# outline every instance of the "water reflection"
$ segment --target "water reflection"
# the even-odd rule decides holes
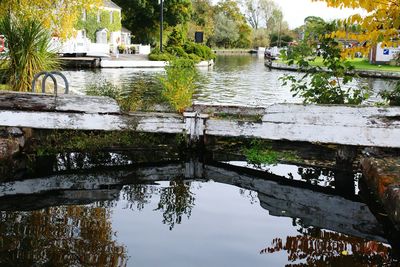
[[[302,262],[284,265],[289,267],[312,266],[393,266],[396,262],[393,261],[390,255],[390,247],[376,241],[366,240],[316,228],[310,228],[301,235],[291,236],[286,237],[286,239],[278,238],[273,239],[270,246],[261,250],[259,254],[271,254],[278,253],[286,250],[288,262]]]
[[[357,195],[347,198],[335,194],[331,189],[315,185],[304,187],[294,181],[278,182],[276,174],[260,172],[261,177],[249,175],[225,165],[203,164],[194,168],[195,161],[186,163],[134,166],[100,171],[94,170],[72,173],[59,169],[51,175],[39,178],[0,183],[0,230],[1,234],[0,251],[0,265],[5,266],[39,266],[43,265],[78,266],[213,266],[340,266],[378,265],[392,261],[391,251],[383,228]],[[197,177],[201,168],[202,178]],[[350,262],[354,265],[342,265]]]
[[[0,212],[0,223],[1,243],[0,248],[0,262],[2,266],[125,266],[127,259],[126,248],[114,240],[109,210],[104,208],[92,206],[66,206],[51,207],[41,210],[26,212],[19,211],[11,212]]]

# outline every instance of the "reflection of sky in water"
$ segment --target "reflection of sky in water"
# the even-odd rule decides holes
[[[296,102],[301,102],[300,99],[292,97],[289,85],[283,86],[279,78],[285,74],[289,74],[300,77],[301,73],[273,70],[268,70],[264,65],[264,59],[256,56],[221,56],[217,58],[216,63],[213,68],[200,68],[200,73],[201,79],[199,83],[200,88],[195,96],[195,103],[228,104],[258,106],[265,106],[273,103]],[[115,84],[129,84],[140,78],[154,79],[159,74],[163,73],[163,69],[152,69],[118,68],[116,69],[99,69],[94,71],[90,70],[72,71],[62,71],[67,77],[71,84],[71,91],[75,93],[82,93],[86,85],[97,83],[102,80],[106,80]],[[353,86],[368,85],[375,92],[379,92],[384,88],[391,87],[390,82],[382,79],[371,79],[361,78],[351,84]],[[367,102],[375,102],[380,100],[376,97],[376,93],[371,93],[371,99]]]
[[[113,229],[117,231],[118,241],[127,246],[130,266],[247,266],[284,266],[287,261],[286,253],[279,253],[267,255],[259,255],[260,250],[268,246],[273,239],[279,237],[284,239],[288,236],[294,236],[298,234],[297,230],[292,224],[292,218],[270,216],[258,203],[252,204],[245,196],[238,193],[238,188],[213,182],[205,183],[194,182],[191,190],[194,194],[196,204],[189,219],[184,215],[181,224],[175,226],[171,232],[167,226],[160,223],[162,219],[161,212],[156,212],[159,196],[154,196],[140,213],[125,207],[130,204],[126,201],[120,200],[114,209],[112,217]],[[165,182],[158,182],[162,188],[169,185]]]

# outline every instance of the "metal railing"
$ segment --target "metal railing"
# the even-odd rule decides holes
[[[54,94],[57,95],[58,91],[58,85],[56,77],[57,76],[61,77],[64,81],[65,86],[65,90],[64,93],[67,94],[69,93],[69,84],[67,78],[61,72],[55,71],[48,72],[46,71],[42,71],[44,72],[40,72],[35,75],[32,82],[32,92],[35,92],[36,85],[36,81],[42,76],[44,75],[44,77],[42,81],[42,93],[45,93],[46,91],[46,85],[47,79],[50,77],[52,79],[54,86]]]

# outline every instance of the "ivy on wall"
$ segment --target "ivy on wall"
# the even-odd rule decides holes
[[[75,26],[75,28],[80,30],[85,29],[87,37],[93,42],[97,41],[96,40],[96,32],[99,30],[104,28],[108,30],[108,39],[111,32],[120,31],[122,27],[121,20],[120,12],[116,11],[112,11],[112,21],[111,18],[111,11],[105,10],[89,10],[86,16],[86,20],[83,20],[82,17],[79,19]],[[100,12],[99,17],[100,15],[100,21],[98,21],[98,12]]]

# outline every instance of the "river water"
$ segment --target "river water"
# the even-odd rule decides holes
[[[282,82],[279,78],[287,74],[298,76],[302,75],[293,72],[274,70],[270,70],[264,66],[264,59],[261,57],[246,55],[244,56],[219,56],[216,60],[215,65],[211,68],[200,68],[200,79],[199,88],[194,98],[194,103],[213,104],[228,104],[250,106],[267,106],[274,103],[298,103],[303,100],[292,96],[289,85],[283,87]],[[98,83],[101,81],[107,81],[117,85],[128,85],[144,79],[149,80],[154,80],[159,75],[163,73],[163,69],[128,69],[108,69],[72,71],[65,71],[63,72],[67,77],[71,84],[71,88],[73,93],[83,94],[86,86]],[[391,81],[373,78],[359,78],[350,85],[354,87],[367,86],[372,90],[371,97],[367,102],[374,102],[378,101],[377,94],[380,91],[392,87]]]

